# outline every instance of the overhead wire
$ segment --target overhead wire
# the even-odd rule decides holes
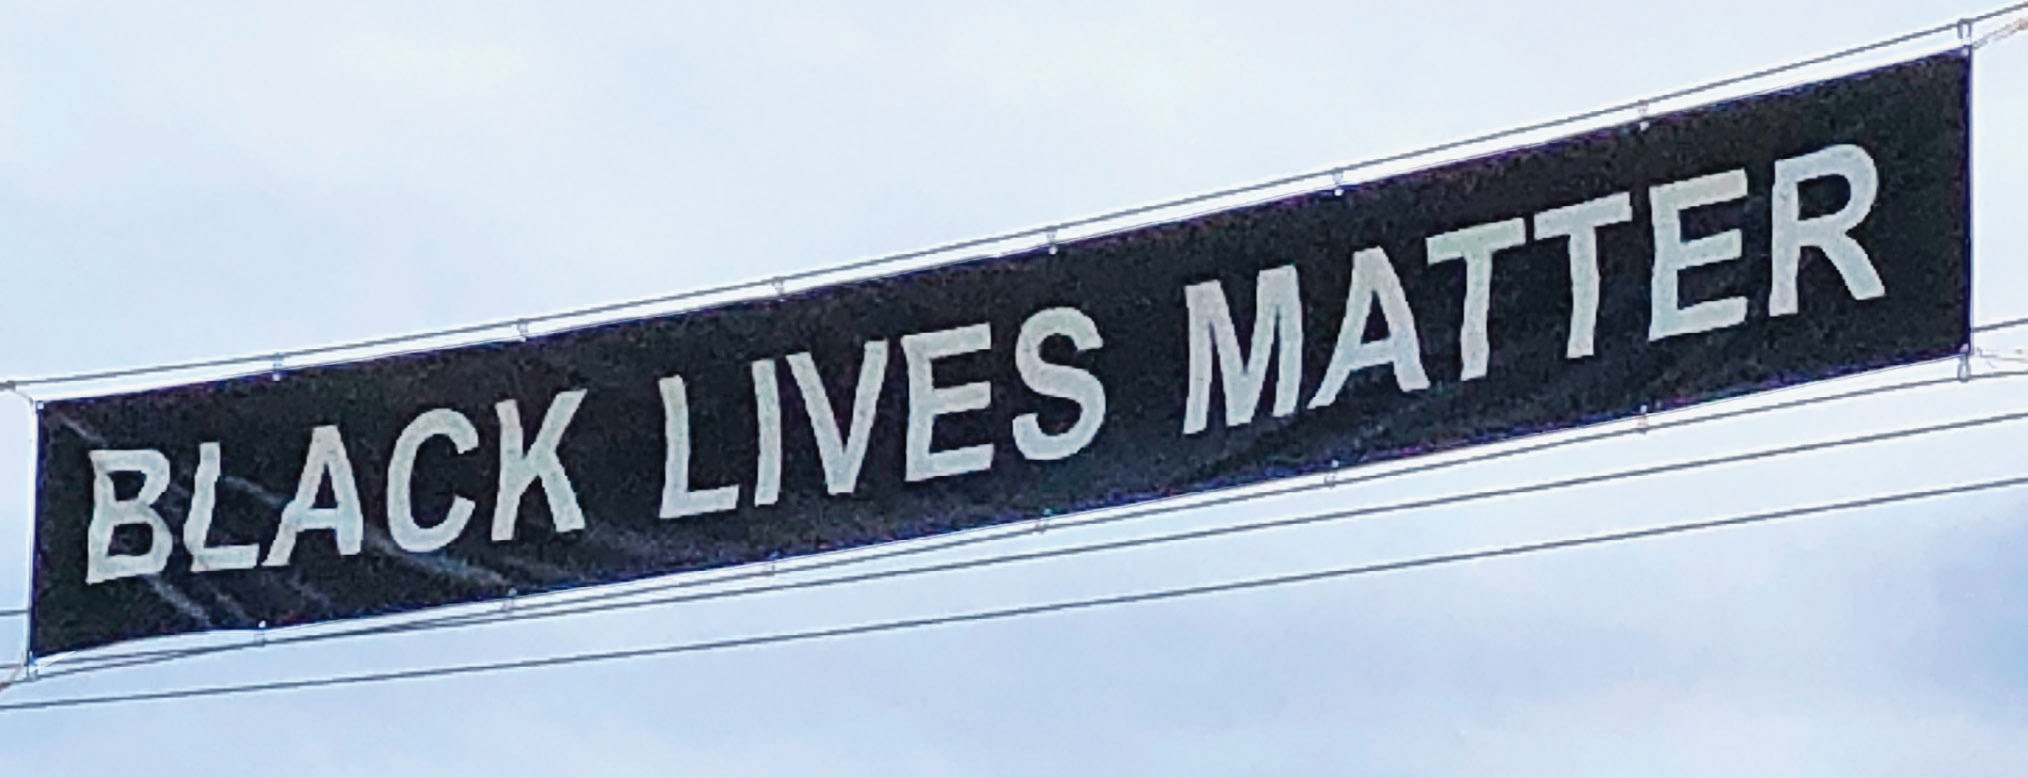
[[[1624,542],[1957,495],[2028,486],[2028,476],[2019,476],[1697,521],[1352,566],[1215,583],[927,617],[879,621],[832,628],[769,633],[743,637],[490,662],[295,679],[41,699],[0,704],[0,713],[319,688],[531,669],[771,645],[998,620],[1275,587]]]
[[[1173,512],[1339,487],[1395,476],[1431,471],[1516,456],[1595,441],[1843,400],[1971,381],[2017,377],[2025,372],[1998,371],[1991,373],[1909,381],[1680,418],[1673,415],[1709,410],[1713,406],[1736,401],[1763,400],[1778,393],[1822,387],[1820,383],[1798,383],[1747,395],[1740,395],[1654,412],[1659,419],[1639,428],[1608,429],[1569,437],[1553,436],[1624,422],[1623,418],[1528,436],[1550,439],[1508,448],[1495,448],[1460,457],[1451,451],[1436,451],[1387,461],[1357,464],[1352,467],[1397,466],[1390,469],[1346,476],[1328,475],[1325,480],[1263,489],[1261,484],[1240,485],[1151,500],[1117,513],[1115,508],[1083,512],[1097,515],[1082,520],[1076,513],[1048,519],[1054,527],[1069,527],[1116,522]],[[529,605],[523,614],[561,605],[635,596],[673,588],[687,588],[915,555],[1031,534],[1020,521],[1015,529],[997,525],[956,532],[940,541],[926,544],[920,538],[872,545],[902,547],[870,552],[864,547],[801,556],[802,563],[785,570],[775,566],[709,578],[684,580],[576,596],[566,603]],[[442,622],[461,623],[494,619],[494,614],[458,614],[417,622],[403,622],[402,632]],[[1970,333],[1991,332],[2028,325],[2028,316],[1972,326]],[[1963,358],[1959,355],[1882,368],[1883,372],[1934,365]],[[26,615],[26,609],[0,612],[0,617]],[[320,639],[351,636],[353,632],[320,634]],[[179,652],[184,649],[151,650],[147,655]],[[1453,458],[1423,461],[1449,455]]]
[[[1664,93],[1652,97],[1314,172],[1260,182],[1049,225],[776,277],[650,298],[473,325],[271,353],[0,382],[0,387],[27,397],[20,387],[123,378],[273,360],[278,365],[283,360],[478,333],[510,326],[523,331],[529,325],[723,294],[773,284],[842,274],[995,243],[1047,235],[1057,232],[1327,176],[1337,177],[1352,171],[1460,149],[1474,145],[1611,115],[1905,43],[1957,28],[1962,33],[1969,25],[2028,9],[2026,1],[1952,22],[1839,51]],[[659,589],[633,589],[549,604],[538,604],[520,613],[452,616],[453,621],[389,624],[367,630],[287,636],[264,642],[266,645],[483,624],[870,580],[887,574],[915,574],[1145,544],[1131,541],[680,597],[593,605],[597,600],[636,597]],[[1062,527],[1107,523],[1197,507],[1272,497],[1320,488],[1332,488],[1373,479],[1456,466],[1600,439],[1899,389],[1950,383],[1968,379],[1934,379],[1885,388],[1870,388],[1823,398],[1677,420],[1643,429],[1615,429],[1592,435],[1494,451],[1483,455],[1417,465],[1343,479],[1206,500],[1188,505],[1158,507],[1084,519],[1056,520],[1051,525]],[[1830,442],[1831,445],[1851,445],[1907,435],[1927,434],[1971,425],[2016,420],[2020,413]],[[1025,530],[973,538],[954,539],[951,544],[927,544],[894,551],[891,556],[915,554],[1029,533]],[[801,565],[789,573],[883,558],[872,554],[826,562],[820,565]],[[180,657],[253,646],[180,649],[153,655]],[[2028,324],[2028,316],[1974,327],[1975,333]],[[736,580],[735,576],[675,583],[666,588],[687,588]],[[1212,535],[1278,526],[1268,522],[1221,528]],[[1981,39],[1974,49],[2022,26],[2019,23]],[[1158,537],[1145,542],[1170,542],[1200,536],[1195,533]],[[0,610],[0,618],[26,616],[27,609]],[[1434,499],[1486,499],[1490,495],[1475,493]],[[1602,480],[1596,476],[1544,488],[1562,487]],[[2021,373],[1982,374],[1971,379],[2012,377]],[[741,574],[739,577],[758,577],[777,573],[774,569]],[[1723,458],[1699,460],[1696,466],[1719,464]],[[1755,452],[1752,456],[1772,456],[1796,451]],[[1638,477],[1637,471],[1622,471],[1617,477]],[[1403,510],[1405,507],[1381,506],[1385,510]],[[68,674],[96,668],[67,669]],[[1665,472],[1680,465],[1660,466]],[[93,657],[95,661],[122,657]],[[1315,516],[1296,519],[1324,520]]]
[[[1155,500],[1135,506],[984,527],[926,542],[921,539],[884,542],[871,547],[808,555],[786,570],[773,563],[732,573],[675,580],[573,596],[553,602],[517,603],[513,621],[610,600],[632,598],[660,592],[800,573],[928,553],[1034,534],[1037,521],[1046,521],[1050,527],[1064,529],[1115,523],[1180,511],[1207,508],[1346,486],[1397,476],[1423,473],[1610,439],[1838,401],[1944,385],[2023,376],[2027,371],[2003,371],[1887,384],[1685,417],[1678,414],[1736,400],[1764,399],[1770,394],[1811,387],[1803,384],[1657,413],[1640,426],[1619,426],[1563,437],[1544,435],[1546,439],[1509,447],[1488,449],[1444,459],[1445,451],[1368,465],[1377,469],[1349,475],[1330,474],[1321,479],[1266,488],[1252,484]],[[83,665],[92,669],[128,660],[199,655],[262,646],[476,625],[502,620],[506,614],[490,612],[453,614],[325,632],[276,636],[263,631],[257,644],[154,649],[107,654],[83,653],[58,657],[67,665]],[[1955,359],[1946,358],[1899,367],[1905,369]],[[1607,427],[1615,421],[1590,426]]]
[[[973,249],[1039,238],[1053,241],[1063,232],[1313,180],[1339,182],[1349,173],[1413,160],[1626,113],[1647,111],[1653,106],[1810,67],[1830,63],[1956,31],[1969,51],[1975,43],[1967,38],[1977,24],[2028,9],[2028,0],[1839,50],[1576,113],[1309,172],[1280,177],[989,236],[956,241],[920,249],[693,290],[466,325],[261,353],[164,363],[139,367],[60,374],[0,381],[0,388],[72,384],[269,362],[279,369],[286,360],[364,350],[449,337],[499,331],[501,338],[524,335],[530,326],[721,296],[740,292],[785,291],[787,283],[823,278],[843,281],[856,272]]]
[[[2017,33],[2028,30],[2028,15],[1993,30],[1970,44],[1969,48],[1974,50],[1981,49]]]
[[[27,386],[72,383],[253,363],[386,346],[512,327],[522,331],[529,325],[715,295],[749,288],[836,274],[994,243],[1053,234],[1059,231],[1329,176],[1335,178],[1355,170],[1403,161],[1637,109],[1803,68],[1835,61],[1955,30],[1962,34],[1974,25],[2027,9],[2028,0],[1888,38],[1610,106],[1321,170],[1193,195],[1024,230],[729,285],[492,322],[304,348],[204,360],[0,381],[0,390],[10,391],[33,403],[39,402],[24,391]],[[2028,325],[2027,316],[1972,327],[1974,333]],[[2023,18],[1971,44],[1975,48],[1998,39],[2028,21]],[[495,340],[481,338],[428,349],[475,345]],[[0,618],[25,617],[26,609],[0,610]]]
[[[9,667],[6,677],[0,680],[0,694],[4,694],[9,689],[19,684],[30,667],[29,663],[21,663]]]
[[[1951,384],[2026,376],[2028,371],[2001,371],[1903,382],[1680,418],[1668,416],[1708,409],[1713,403],[1765,399],[1769,394],[1818,386],[1806,383],[1664,411],[1643,426],[1608,429],[1420,463],[1452,452],[1436,452],[1370,465],[1411,464],[1347,476],[1327,475],[1323,480],[1264,489],[1255,484],[1155,500],[1122,512],[1093,511],[1099,515],[1050,517],[1050,527],[1067,528],[1115,523],[1185,510],[1213,507],[1352,485],[1395,476],[1421,473],[1512,457],[1591,442],[1825,403]],[[1026,521],[1011,526],[997,525],[972,531],[929,543],[916,540],[882,543],[893,548],[868,552],[858,549],[802,557],[807,561],[785,570],[776,566],[702,578],[693,578],[578,596],[559,602],[529,604],[514,612],[463,613],[327,632],[271,636],[264,634],[258,643],[144,650],[104,654],[82,654],[60,657],[82,666],[68,667],[58,675],[114,669],[259,647],[490,624],[554,615],[567,617],[597,603],[669,591],[792,574],[922,554],[1033,534]],[[2028,325],[2028,317],[2016,317],[1969,327],[1970,333],[1987,333]],[[1906,369],[1949,361],[1961,357],[1948,357],[1889,368]],[[26,617],[29,609],[0,609],[0,618]],[[0,671],[22,667],[26,664],[0,664]],[[618,607],[636,607],[662,603],[658,600]]]
[[[49,679],[223,654],[255,648],[486,625],[826,587],[1142,547],[1531,494],[1758,460],[1923,436],[2028,419],[2028,411],[2017,411],[1954,421],[1546,481],[1173,533],[915,566],[696,593],[643,597],[653,592],[641,589],[601,599],[583,598],[484,614],[477,618],[409,621],[334,632],[263,635],[258,642],[171,649],[158,649],[76,658],[84,664],[67,662],[45,670],[40,676]],[[1065,522],[1057,527],[1068,528],[1123,520],[1177,509],[1165,508]],[[2025,376],[2028,371],[2011,371],[1964,378],[1933,379],[1910,384],[1928,385]],[[1433,469],[1424,465],[1419,471],[1403,468],[1332,483],[1337,486]],[[720,576],[702,581],[676,582],[657,591],[729,582],[735,576]],[[1644,433],[1641,427],[1605,431],[1574,443]],[[1645,427],[1646,432],[1683,426],[1719,416],[1679,419]],[[1842,392],[1838,399],[1882,393],[1906,385],[1891,385]],[[1496,458],[1505,452],[1486,452],[1461,461],[1478,462]],[[1189,507],[1204,507],[1259,498],[1249,495]],[[969,542],[1031,534],[1033,530],[1018,530]],[[1829,399],[1806,398],[1782,404],[1788,408]],[[1539,452],[1546,446],[1539,444],[1507,454]],[[1732,418],[1766,410],[1754,409],[1722,416]],[[933,550],[964,544],[948,542],[929,546]],[[1292,488],[1267,494],[1274,497],[1299,490]],[[903,553],[926,553],[919,548],[902,548]],[[1551,446],[1572,444],[1556,440]]]
[[[84,663],[89,670],[132,659],[176,658],[256,647],[485,624],[503,620],[520,620],[548,615],[568,615],[591,603],[759,578],[767,578],[927,553],[1033,534],[1036,519],[965,532],[933,542],[914,540],[878,544],[891,547],[870,552],[851,550],[802,558],[807,561],[785,570],[774,565],[722,575],[685,579],[582,595],[555,602],[522,604],[511,612],[464,613],[335,631],[290,635],[273,635],[263,632],[258,643],[63,656],[66,664]],[[1267,489],[1240,487],[1155,501],[1118,512],[1105,511],[1082,517],[1073,515],[1043,519],[1053,528],[1066,529],[1127,521],[1185,510],[1213,507],[1325,489],[1332,489],[1402,475],[1416,474],[1545,451],[1556,448],[1837,401],[1958,383],[2020,377],[2028,371],[2002,371],[1888,384],[1684,418],[1670,418],[1676,411],[1661,412],[1641,426],[1626,426],[1431,461],[1413,462],[1407,465]],[[1765,394],[1726,398],[1730,400],[1765,398]],[[1426,460],[1442,452],[1410,458]],[[1794,385],[1783,389],[1799,389],[1810,385]]]

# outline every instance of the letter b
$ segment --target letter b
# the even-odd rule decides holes
[[[158,449],[94,450],[89,453],[93,471],[93,507],[87,537],[87,585],[124,577],[158,574],[165,568],[170,553],[169,528],[153,504],[164,492],[169,484],[170,468],[167,458]],[[141,526],[147,529],[148,539],[146,551],[136,554],[112,554],[111,546],[115,531],[122,526]],[[136,497],[117,499],[112,474],[118,472],[141,473],[143,481]]]

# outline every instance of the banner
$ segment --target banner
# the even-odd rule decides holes
[[[1440,167],[1057,246],[715,307],[504,342],[45,405],[40,416],[32,649],[38,656],[142,636],[308,623],[692,571],[935,534],[1320,471],[1613,419],[1958,352],[1968,341],[1968,60],[1957,52],[1645,120]],[[797,229],[790,205],[779,229]]]

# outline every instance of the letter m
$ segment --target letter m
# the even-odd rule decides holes
[[[1301,312],[1296,267],[1292,264],[1260,271],[1255,288],[1255,316],[1249,349],[1242,352],[1228,303],[1220,282],[1213,280],[1185,287],[1189,337],[1188,389],[1183,434],[1193,434],[1207,428],[1213,363],[1217,364],[1225,406],[1227,427],[1249,424],[1258,408],[1271,358],[1277,365],[1276,393],[1273,414],[1278,417],[1294,412],[1300,387],[1302,344]]]

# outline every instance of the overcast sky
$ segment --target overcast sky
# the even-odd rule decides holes
[[[17,377],[267,351],[545,312],[808,269],[1324,167],[1583,110],[1893,35],[1989,8],[1985,3],[1711,1],[1698,3],[730,4],[721,10],[607,3],[6,4],[0,26],[0,376]],[[235,697],[0,714],[0,775],[818,774],[823,775],[2021,775],[2028,753],[2028,489],[1687,536],[1156,604],[854,638],[534,671]],[[0,702],[611,649],[971,610],[1324,568],[2022,474],[2019,425],[1548,494],[999,569],[438,634],[279,649],[16,687]],[[1436,494],[2021,409],[2019,383],[1990,381],[1670,432],[1313,495],[1008,542],[972,554],[1032,549]],[[1975,320],[2028,316],[2028,34],[1981,52],[1974,68]],[[0,610],[27,601],[35,444],[31,407],[0,399]],[[18,656],[22,621],[0,621],[0,655]],[[1979,338],[1993,350],[2028,345],[2027,332]],[[1925,50],[1918,46],[1848,63],[1844,70]]]

